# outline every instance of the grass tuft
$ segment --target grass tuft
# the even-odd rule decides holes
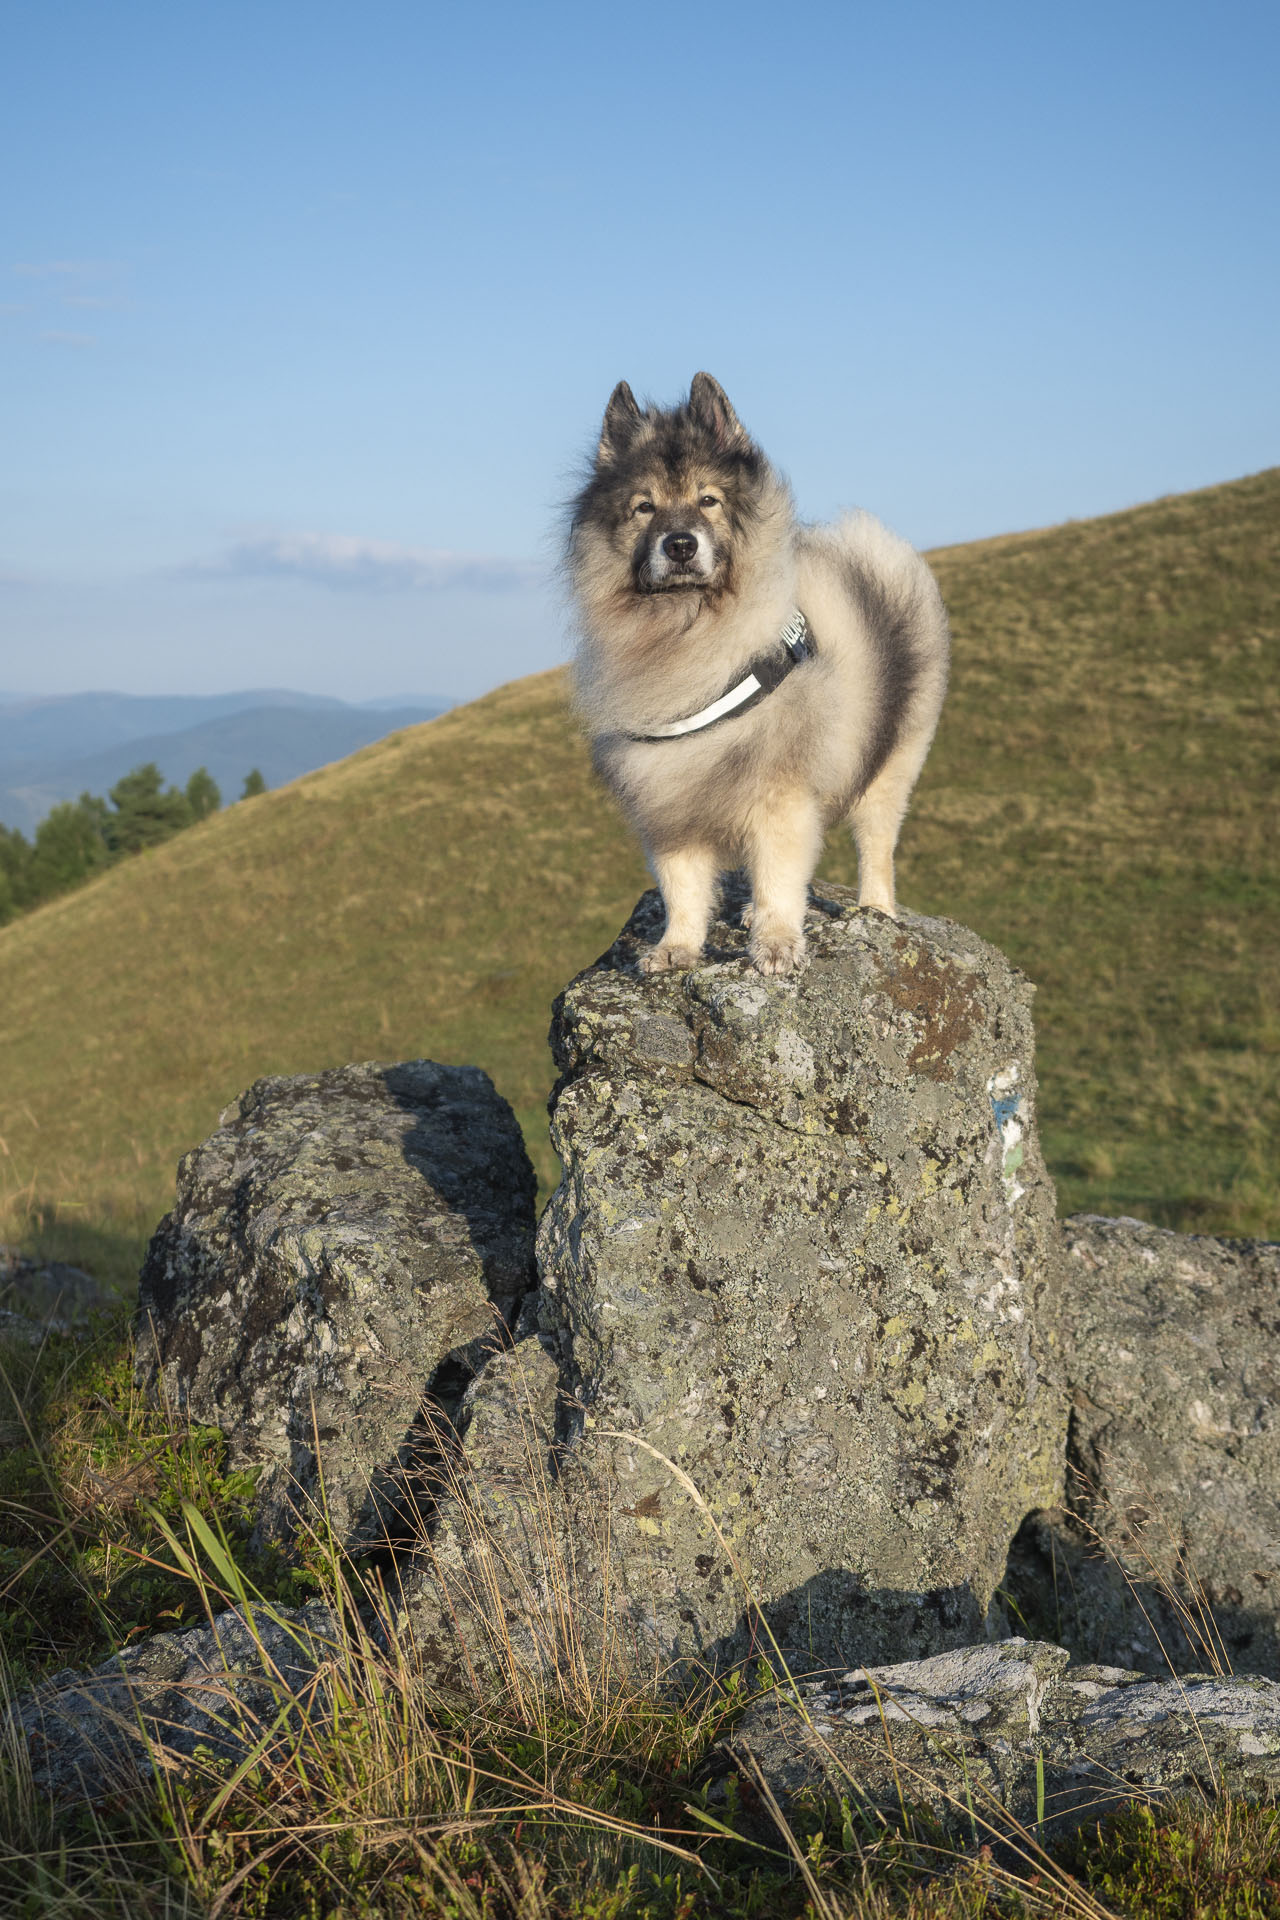
[[[226,1439],[218,1430],[190,1424],[146,1406],[135,1386],[132,1343],[125,1325],[103,1328],[88,1346],[54,1334],[38,1349],[0,1350],[0,1636],[10,1668],[33,1677],[60,1666],[92,1663],[141,1634],[204,1623],[202,1592],[165,1560],[166,1530],[192,1504],[209,1514],[254,1582],[275,1601],[302,1601],[316,1589],[316,1571],[251,1549],[254,1473],[228,1467]]]

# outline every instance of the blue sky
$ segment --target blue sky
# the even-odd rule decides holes
[[[0,106],[0,690],[172,692],[287,685],[359,699],[403,691],[464,697],[564,656],[564,620],[551,576],[557,513],[615,380],[673,399],[700,365],[717,374],[812,516],[861,503],[925,546],[1093,514],[1275,464],[1278,454],[1280,10],[1273,5],[739,5],[729,9],[414,5],[14,0],[5,10]]]

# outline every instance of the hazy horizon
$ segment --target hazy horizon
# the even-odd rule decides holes
[[[132,0],[109,12],[72,0],[14,15],[6,44],[10,87],[0,152],[24,188],[0,209],[0,348],[7,370],[0,472],[0,682],[15,692],[214,692],[258,682],[360,701],[412,684],[454,701],[556,662],[568,649],[556,569],[559,516],[616,379],[668,401],[707,366],[792,483],[804,517],[863,504],[924,548],[1088,517],[1257,472],[1278,459],[1275,73],[1280,16],[1262,5],[1083,7],[1059,16],[1006,6],[854,8],[808,0],[786,17],[753,0],[674,45],[583,4],[427,11],[394,0],[358,17],[330,3],[193,12]]]
[[[89,698],[140,700],[171,698],[211,699],[235,697],[273,699],[283,696],[305,699],[330,700],[364,710],[393,710],[425,705],[439,705],[444,696],[428,693],[379,694],[357,701],[343,701],[340,696],[318,694],[312,689],[297,687],[290,688],[264,685],[250,685],[191,691],[185,694],[166,687],[149,688],[143,693],[117,687],[97,686],[78,687],[55,693],[38,690],[26,692],[0,689],[0,707],[63,702]]]

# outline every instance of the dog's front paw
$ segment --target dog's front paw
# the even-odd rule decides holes
[[[791,933],[757,934],[751,940],[749,946],[750,957],[757,970],[766,975],[785,975],[798,971],[804,963],[806,952],[806,943],[802,932]]]
[[[642,952],[637,963],[641,972],[647,974],[676,970],[687,970],[697,965],[701,957],[699,952],[689,945],[671,944],[664,941]]]

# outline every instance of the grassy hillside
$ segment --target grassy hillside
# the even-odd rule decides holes
[[[934,554],[955,627],[953,692],[900,849],[900,891],[905,905],[962,919],[1006,950],[1037,980],[1043,1134],[1064,1207],[1131,1213],[1190,1229],[1280,1233],[1275,1175],[1280,1129],[1280,856],[1277,852],[1280,469],[1101,519]],[[552,1074],[544,1040],[553,993],[607,944],[646,878],[639,858],[593,779],[566,710],[561,675],[529,678],[211,820],[0,933],[0,1238],[43,1246],[125,1278],[170,1195],[176,1157],[213,1127],[220,1107],[257,1075],[418,1054],[483,1064],[519,1112],[544,1181],[554,1177],[542,1110]],[[829,848],[824,873],[850,880],[853,858],[843,839]]]

